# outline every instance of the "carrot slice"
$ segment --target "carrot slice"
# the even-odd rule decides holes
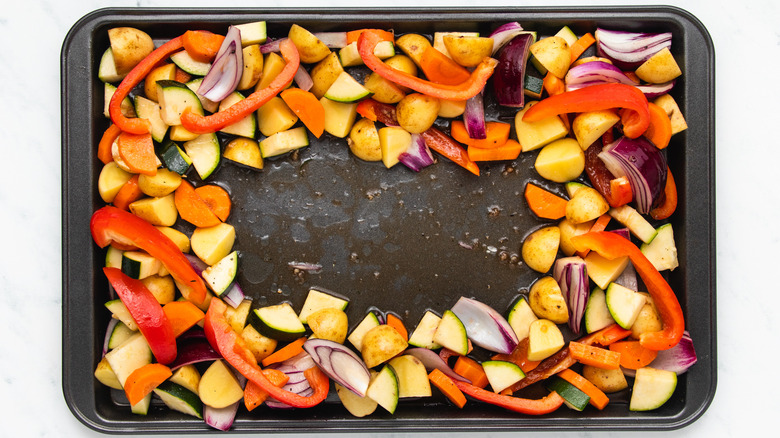
[[[595,37],[590,33],[586,33],[570,46],[571,58],[570,58],[572,63],[578,59],[585,51],[589,47],[596,42]]]
[[[649,349],[641,345],[639,340],[636,341],[624,341],[616,342],[610,345],[609,346],[610,351],[616,352],[620,354],[620,361],[619,363],[622,367],[635,370],[648,365],[657,357],[657,351]]]
[[[202,62],[210,62],[214,60],[223,42],[225,37],[208,31],[198,30],[185,32],[182,37],[182,41],[184,48],[188,55],[197,61]]]
[[[582,339],[582,343],[586,343],[588,345],[599,345],[603,347],[608,346],[629,336],[632,332],[619,326],[619,325],[615,323]]]
[[[529,182],[525,187],[524,195],[529,207],[537,216],[541,218],[557,220],[565,216],[567,200],[543,188]]]
[[[262,360],[262,365],[266,366],[286,360],[300,354],[303,350],[303,345],[306,340],[306,337],[301,337],[294,341],[293,341],[282,348],[276,351]]]
[[[192,77],[192,75],[191,75],[180,68],[176,67],[174,74],[174,80],[178,82],[183,83],[189,82]]]
[[[605,214],[600,216],[592,226],[589,232],[604,231],[611,220],[611,216],[609,214]],[[584,259],[590,251],[588,250],[583,250],[585,251],[580,251],[575,254]]]
[[[459,375],[471,381],[471,384],[480,388],[484,388],[489,383],[485,372],[481,364],[472,359],[465,356],[459,356],[453,368],[454,371]]]
[[[170,368],[160,363],[151,363],[138,368],[129,375],[124,385],[124,390],[128,400],[132,406],[137,404],[153,390],[172,375]]]
[[[195,193],[202,199],[213,213],[222,221],[226,221],[230,214],[231,210],[231,200],[227,191],[223,187],[211,184],[198,187],[194,189]]]
[[[121,132],[117,138],[118,152],[121,159],[133,173],[139,173],[151,176],[155,176],[158,166],[158,160],[155,153],[154,144],[150,133],[142,134],[132,134],[125,132]]]
[[[189,301],[173,301],[163,305],[163,311],[168,319],[173,329],[174,335],[176,338],[191,328],[205,317],[205,313]]]
[[[621,362],[621,355],[613,351],[573,341],[569,343],[569,351],[572,357],[581,363],[604,369],[619,369]]]
[[[221,222],[218,216],[214,214],[206,202],[198,196],[193,187],[189,182],[182,180],[181,185],[174,191],[174,202],[181,218],[197,227],[209,227],[217,225]]]
[[[297,88],[289,88],[281,92],[280,96],[291,110],[297,115],[308,129],[318,138],[323,134],[325,121],[325,111],[323,106],[313,93]]]
[[[269,396],[269,394],[253,381],[248,380],[244,390],[244,403],[249,412],[264,402]],[[289,376],[279,370],[267,368],[269,369],[263,369],[262,372],[269,381],[274,385],[281,388],[283,386],[289,381]]]
[[[135,174],[122,186],[112,202],[114,206],[123,210],[127,211],[129,204],[141,198],[143,194],[138,184],[139,175]]]
[[[386,324],[394,328],[405,339],[403,340],[408,340],[408,332],[404,325],[402,320],[397,316],[389,312],[386,316]]]
[[[431,383],[435,386],[454,404],[460,408],[464,406],[467,400],[462,392],[447,375],[438,369],[434,369],[428,376]]]
[[[492,356],[491,360],[499,360],[511,362],[517,365],[526,373],[536,368],[541,361],[532,361],[528,359],[529,338],[527,337],[518,343],[514,350],[509,355],[500,353]]]
[[[590,404],[600,410],[602,410],[610,401],[607,395],[588,380],[579,374],[570,369],[566,369],[556,374],[582,391],[590,397]]]
[[[665,110],[659,106],[651,102],[648,102],[648,107],[650,115],[650,124],[643,135],[654,144],[657,148],[662,149],[666,148],[670,141],[672,134],[671,122]]]
[[[676,183],[669,168],[667,171],[667,178],[664,191],[664,200],[661,205],[650,211],[650,214],[653,219],[660,220],[666,219],[673,214],[676,209],[678,200],[677,195]]]
[[[561,94],[565,91],[565,82],[561,79],[549,72],[548,72],[543,79],[543,86],[544,88],[550,96]]]
[[[113,161],[112,148],[114,142],[122,131],[117,125],[111,124],[104,133],[99,143],[98,148],[97,157],[103,164],[107,164],[112,161]]]
[[[485,126],[486,130],[486,138],[482,139],[476,139],[470,138],[463,121],[456,120],[451,123],[451,135],[457,141],[464,144],[478,148],[490,149],[502,146],[508,141],[511,127],[510,124],[502,122],[486,122]]]
[[[446,85],[457,85],[467,81],[470,77],[470,72],[432,46],[428,46],[423,52],[420,59],[420,66],[428,80],[434,83]]]
[[[512,139],[508,139],[503,145],[490,149],[486,149],[472,146],[468,146],[467,151],[470,159],[475,162],[490,161],[501,161],[517,159],[522,151],[522,146],[516,141]]]
[[[380,37],[380,41],[389,41],[394,42],[394,34],[392,31],[388,31],[379,29],[372,29],[373,32],[377,33]],[[360,30],[348,31],[346,34],[347,40],[347,44],[350,44],[354,42],[357,42],[361,33],[368,29],[358,29]]]

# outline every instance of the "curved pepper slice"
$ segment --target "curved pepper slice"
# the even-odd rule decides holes
[[[182,37],[179,36],[167,42],[152,52],[130,71],[117,88],[112,97],[109,104],[109,114],[112,121],[118,128],[125,132],[132,134],[145,134],[150,132],[150,124],[148,120],[143,118],[128,118],[123,115],[121,111],[121,103],[129,94],[135,86],[141,82],[158,63],[166,59],[173,53],[183,48]]]
[[[451,100],[466,100],[474,96],[482,91],[487,81],[492,75],[498,61],[492,58],[486,57],[474,70],[466,81],[456,85],[449,85],[437,84],[398,70],[387,65],[374,54],[374,47],[382,40],[382,36],[376,32],[371,30],[361,32],[358,42],[358,51],[365,65],[384,78],[395,83],[409,88],[423,94],[442,99]]]
[[[161,262],[180,285],[182,294],[187,299],[197,305],[201,305],[205,299],[207,294],[205,283],[192,267],[179,248],[167,237],[153,226],[144,220],[130,213],[112,206],[105,206],[94,213],[91,219],[90,228],[93,239],[98,246],[103,248],[114,242],[125,248],[132,247],[142,249]]]
[[[555,391],[551,392],[546,396],[540,399],[528,399],[498,394],[458,380],[453,380],[456,386],[464,393],[478,400],[511,410],[515,412],[531,415],[543,415],[555,411],[564,403],[564,399]]]
[[[674,347],[682,337],[685,327],[684,316],[679,302],[674,292],[660,273],[632,242],[614,233],[604,231],[600,232],[591,232],[572,238],[572,243],[578,251],[588,249],[595,251],[609,260],[628,255],[635,269],[642,279],[657,308],[663,323],[663,327],[660,331],[645,333],[640,336],[640,343],[643,347],[654,350],[665,350]]]
[[[590,86],[549,97],[541,101],[526,111],[522,121],[531,122],[562,114],[595,111],[616,108],[624,108],[622,120],[624,134],[630,138],[636,138],[642,135],[647,129],[650,123],[650,115],[648,107],[648,102],[644,94],[636,87],[629,85],[617,83],[609,83]]]
[[[177,349],[176,340],[173,329],[162,308],[154,296],[141,281],[132,278],[124,274],[119,268],[105,267],[103,271],[122,302],[126,307],[137,324],[140,331],[146,340],[152,352],[159,363],[166,364],[173,362],[177,355]]]
[[[305,397],[280,388],[273,384],[265,375],[259,367],[253,355],[246,346],[243,340],[232,328],[227,321],[224,314],[227,307],[225,303],[218,299],[212,299],[205,318],[204,329],[207,338],[212,345],[225,359],[232,366],[250,381],[258,386],[276,400],[296,408],[306,408],[314,406],[322,402],[327,396],[329,389],[329,379],[319,368],[315,366],[304,371],[304,375],[313,390],[312,395]]]
[[[199,134],[212,133],[241,120],[253,112],[274,97],[292,81],[300,64],[300,57],[297,49],[290,39],[285,39],[280,44],[280,51],[286,63],[283,69],[267,87],[254,92],[246,98],[232,105],[225,110],[206,116],[195,114],[189,108],[185,109],[181,116],[181,122],[183,127],[190,132]]]
[[[657,220],[662,220],[667,218],[673,214],[677,207],[678,199],[676,184],[672,175],[671,171],[667,166],[667,176],[664,193],[663,203],[649,212],[650,216]]]
[[[432,127],[421,134],[427,146],[478,176],[480,172],[479,168],[475,162],[469,158],[467,150],[453,139],[434,127]]]

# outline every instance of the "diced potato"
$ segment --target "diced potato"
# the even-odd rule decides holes
[[[346,338],[348,329],[348,321],[346,313],[342,310],[334,308],[326,308],[317,311],[308,316],[307,321],[313,333],[317,338],[329,340],[343,344]]]
[[[372,73],[366,77],[364,85],[372,94],[372,98],[378,102],[390,104],[398,103],[405,95],[405,91],[398,85],[384,78],[376,73]]]
[[[438,114],[439,117],[448,118],[453,118],[461,116],[465,111],[466,101],[440,100],[440,108]]]
[[[368,368],[372,368],[389,360],[405,350],[407,346],[407,342],[393,327],[383,324],[375,327],[366,332],[362,339],[361,352],[364,362]]]
[[[152,275],[141,280],[142,282],[152,294],[160,305],[164,305],[174,300],[176,291],[174,281],[170,275],[162,276],[156,275]]]
[[[603,369],[588,365],[584,365],[582,370],[583,376],[597,387],[597,388],[606,393],[612,393],[628,388],[628,383],[621,369]]]
[[[261,334],[250,324],[245,326],[241,333],[241,336],[249,349],[253,354],[258,362],[260,362],[274,352],[277,346],[278,342],[277,340],[267,337]]]
[[[553,277],[549,276],[545,276],[536,281],[532,286],[529,292],[529,305],[536,316],[543,319],[547,319],[555,323],[560,324],[566,323],[569,318],[568,306],[559,286]]]
[[[551,36],[540,40],[534,43],[530,47],[530,51],[533,56],[533,60],[539,63],[543,68],[559,78],[563,79],[569,68],[571,61],[571,52],[569,46],[564,38],[557,36]]]
[[[565,344],[563,336],[556,324],[551,321],[544,319],[540,319],[532,322],[529,331],[529,336],[528,359],[534,361],[540,361],[552,355],[562,348]]]
[[[313,67],[310,73],[313,82],[313,86],[310,90],[318,99],[323,97],[326,92],[344,70],[341,64],[337,52],[332,52]]]
[[[406,96],[398,102],[396,109],[396,113],[399,125],[410,133],[422,133],[431,127],[437,118],[440,107],[439,99],[419,93],[413,93]]]
[[[443,42],[450,57],[457,63],[465,67],[475,67],[486,57],[491,57],[493,46],[493,39],[486,37],[470,37],[451,35],[444,35]]]
[[[521,251],[523,260],[530,268],[536,271],[544,273],[548,272],[554,263],[558,251],[560,240],[560,229],[556,226],[550,226],[535,231],[524,240]]]
[[[300,59],[302,63],[316,63],[327,57],[331,52],[329,48],[312,33],[297,24],[293,24],[290,29],[288,36],[295,45],[300,55]]]
[[[345,138],[351,130],[357,116],[357,103],[347,103],[337,102],[324,97],[319,100],[325,110],[325,131],[334,136],[341,138]]]
[[[96,367],[94,374],[98,381],[107,386],[114,389],[121,390],[122,386],[113,370],[105,357],[103,357]]]
[[[585,223],[576,224],[566,218],[565,218],[560,221],[558,225],[561,234],[560,241],[560,250],[567,256],[571,256],[575,254],[576,250],[571,242],[571,238],[575,236],[587,233],[593,224],[593,221],[583,222]]]
[[[398,380],[398,398],[417,397],[428,397],[432,395],[426,368],[418,358],[410,355],[403,355],[392,359],[389,363],[395,372]]]
[[[644,81],[655,84],[659,84],[668,82],[682,75],[680,68],[673,56],[668,48],[664,48],[655,54],[637,68],[635,72],[638,77]]]
[[[115,62],[117,73],[124,74],[128,72],[155,49],[154,43],[151,37],[147,33],[135,28],[129,27],[120,27],[108,29],[108,35]]]
[[[279,74],[283,69],[286,63],[282,57],[276,53],[272,52],[265,56],[263,67],[263,72],[260,79],[255,86],[255,90],[260,90],[266,88]]]
[[[424,52],[428,47],[432,47],[432,45],[428,39],[422,35],[409,33],[402,36],[396,39],[395,44],[419,67],[420,65],[420,61]]]
[[[143,174],[139,175],[138,184],[139,189],[146,195],[152,197],[161,197],[166,196],[174,192],[178,188],[181,183],[182,177],[177,173],[164,168],[159,168],[154,176],[151,176]]]
[[[590,251],[585,258],[587,273],[593,282],[602,289],[606,290],[609,284],[617,279],[626,267],[629,261],[627,256],[622,257],[618,257],[612,260],[607,259],[600,255],[594,251]]]
[[[225,364],[223,360],[215,360],[202,375],[199,383],[198,392],[202,402],[207,405],[214,408],[225,408],[242,399],[243,395],[243,390],[236,377],[233,373]]]
[[[178,217],[178,212],[175,205],[173,192],[167,196],[155,198],[146,198],[133,202],[129,206],[129,210],[137,216],[156,226],[165,226],[169,227],[174,225]]]
[[[175,383],[197,394],[201,376],[194,364],[188,364],[177,369],[169,379],[173,383]]]
[[[378,130],[380,146],[382,153],[382,160],[385,166],[389,168],[395,165],[399,162],[399,156],[408,149],[411,144],[411,134],[407,131],[400,127],[384,127]]]
[[[525,122],[522,119],[526,111],[538,102],[532,100],[521,110],[515,115],[515,129],[518,141],[521,145],[523,153],[538,149],[556,140],[563,138],[568,134],[569,130],[563,122],[558,116],[553,116],[534,122]]]
[[[120,168],[116,161],[112,161],[102,167],[98,180],[98,190],[100,195],[104,202],[111,203],[116,195],[123,186],[132,178],[132,174]]]
[[[590,187],[584,186],[576,191],[573,196],[568,202],[566,206],[566,218],[574,224],[579,224],[591,221],[596,219],[609,211],[610,207],[608,203],[598,191]]]
[[[257,116],[258,128],[263,135],[267,137],[279,132],[290,129],[299,119],[287,105],[282,98],[277,96],[271,99],[257,110]]]
[[[264,163],[257,140],[241,137],[237,137],[229,142],[225,147],[222,155],[224,158],[239,164],[255,169],[263,169]]]
[[[160,80],[175,80],[176,69],[177,67],[174,63],[169,63],[158,67],[151,71],[146,77],[144,81],[144,94],[147,99],[157,102],[158,100],[158,92],[156,82]]]
[[[353,125],[347,140],[348,145],[352,153],[359,158],[366,161],[380,161],[382,158],[382,152],[378,132],[374,122],[366,118],[362,118]]]
[[[584,153],[576,140],[569,138],[562,138],[547,145],[539,152],[535,164],[535,168],[539,175],[546,179],[556,182],[562,183],[576,179],[584,171],[585,163]]]
[[[180,231],[170,227],[159,227],[155,227],[175,243],[174,244],[184,253],[188,253],[190,250],[190,241],[188,236]]]
[[[261,53],[259,44],[254,44],[243,48],[242,52],[243,64],[243,70],[241,78],[237,87],[237,90],[245,90],[254,87],[259,81],[262,76],[264,64],[263,54]]]
[[[687,129],[688,125],[678,105],[673,97],[667,93],[655,99],[653,102],[665,110],[670,119],[672,127],[672,134],[678,133]]]
[[[647,333],[659,331],[662,329],[662,322],[653,301],[651,295],[640,291],[640,294],[644,295],[647,302],[645,303],[631,327],[632,332],[631,337],[635,339],[639,339],[643,333]]]
[[[229,254],[232,249],[235,239],[235,229],[232,225],[225,223],[221,223],[212,227],[202,228],[196,228],[191,237],[191,243],[192,251],[205,263],[210,266],[213,265]]]
[[[605,133],[615,125],[621,119],[613,109],[603,110],[580,113],[574,119],[572,123],[572,129],[579,144],[583,151],[587,150],[589,146],[599,139]]]

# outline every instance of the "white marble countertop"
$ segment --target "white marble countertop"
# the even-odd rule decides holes
[[[0,177],[0,224],[5,231],[5,249],[0,255],[0,332],[4,338],[0,352],[0,436],[17,437],[60,436],[100,436],[80,423],[68,410],[62,392],[62,345],[60,113],[59,72],[61,43],[70,27],[82,16],[109,3],[96,0],[32,0],[6,3],[0,13],[0,40],[5,45],[0,55],[0,81],[7,104],[0,106],[1,154],[7,170]],[[713,403],[700,419],[672,436],[756,436],[774,426],[780,385],[772,370],[777,361],[778,319],[775,314],[777,287],[772,280],[762,280],[765,268],[774,273],[773,255],[780,241],[780,228],[773,224],[777,218],[779,197],[772,192],[780,154],[773,130],[780,119],[779,93],[771,81],[780,68],[780,3],[774,0],[692,0],[673,2],[697,16],[710,31],[716,49],[717,77],[717,263],[718,389]],[[358,0],[255,1],[169,1],[112,1],[110,6],[242,6],[246,7],[379,6]],[[476,4],[467,0],[442,1],[402,0],[381,2],[389,6],[470,6]],[[533,2],[482,0],[479,6],[529,5]],[[667,1],[604,1],[586,4],[663,4]],[[420,436],[424,434],[371,434],[353,436]],[[568,436],[600,436],[594,432],[562,434]],[[573,2],[551,1],[534,3],[562,5]],[[603,436],[623,436],[623,432],[603,433]],[[488,436],[512,436],[496,433]]]

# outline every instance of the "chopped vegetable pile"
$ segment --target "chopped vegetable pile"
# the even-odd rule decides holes
[[[247,414],[264,404],[271,408],[314,408],[327,398],[332,386],[345,409],[356,417],[370,416],[379,409],[393,414],[407,399],[443,395],[457,409],[484,402],[525,415],[548,415],[565,405],[578,411],[606,409],[613,394],[630,392],[629,411],[645,411],[661,407],[675,392],[678,377],[697,361],[680,303],[662,273],[679,265],[670,218],[677,208],[677,190],[664,151],[688,125],[670,93],[682,72],[673,55],[671,33],[633,33],[598,28],[579,36],[566,26],[553,36],[542,36],[515,23],[497,24],[489,37],[464,31],[397,35],[385,28],[316,33],[294,24],[283,38],[268,39],[265,21],[229,26],[222,35],[194,28],[156,48],[149,34],[127,26],[108,30],[110,44],[100,61],[99,76],[105,87],[105,114],[111,123],[96,148],[102,165],[97,188],[106,205],[93,213],[90,227],[95,244],[106,250],[104,273],[112,296],[105,306],[112,315],[95,376],[101,383],[125,394],[134,414],[147,415],[154,397],[171,410],[202,419],[214,429],[229,430],[242,404]],[[477,177],[482,162],[510,162],[525,154],[534,154],[537,179],[524,187],[528,210],[547,224],[530,232],[520,249],[523,263],[539,277],[508,310],[464,296],[447,309],[429,309],[419,321],[404,321],[396,313],[362,309],[359,322],[347,318],[348,297],[322,288],[311,288],[301,309],[286,303],[257,307],[236,281],[241,259],[231,219],[231,194],[209,179],[223,161],[261,171],[266,158],[284,159],[299,148],[316,147],[310,136],[342,138],[357,158],[421,172],[429,166],[461,165],[465,179]],[[517,111],[513,123],[486,119],[485,97],[492,94],[499,106]],[[296,269],[320,271],[328,267],[292,262]],[[356,68],[370,70],[365,77],[353,75]]]

